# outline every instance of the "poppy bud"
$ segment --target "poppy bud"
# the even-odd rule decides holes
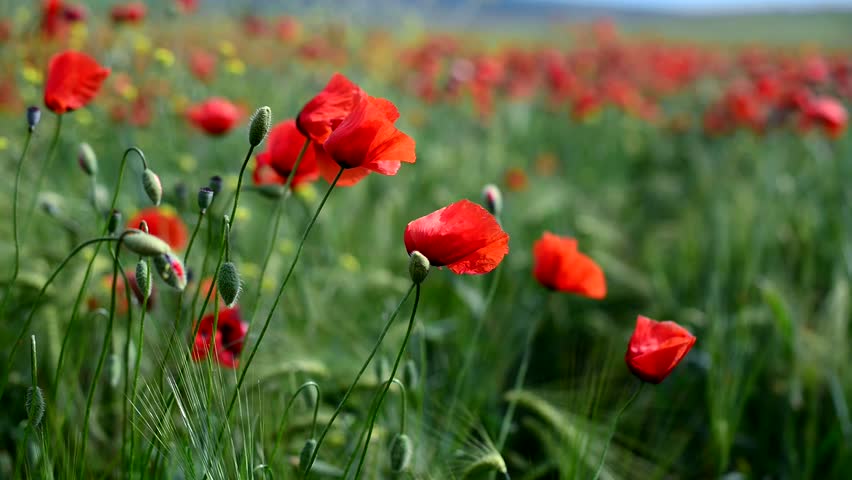
[[[241,281],[234,262],[226,262],[221,265],[218,275],[217,284],[217,289],[222,299],[228,307],[232,307],[237,300],[241,291]]]
[[[122,216],[119,210],[113,210],[110,216],[108,223],[108,233],[112,235],[116,233],[118,226],[121,224]]]
[[[92,176],[96,175],[98,170],[98,165],[96,155],[91,146],[88,143],[84,142],[79,145],[78,159],[78,163],[81,168],[87,175]]]
[[[163,281],[170,286],[182,291],[186,286],[187,282],[186,271],[182,262],[171,253],[166,253],[154,257],[154,261],[155,267]]]
[[[140,221],[138,228],[143,232],[147,234],[149,231],[148,225],[146,221],[144,219]]]
[[[198,205],[201,212],[206,212],[207,208],[211,205],[214,195],[214,191],[208,187],[202,187],[198,193]]]
[[[253,116],[250,123],[249,138],[250,145],[254,147],[260,144],[265,138],[270,130],[271,122],[271,109],[267,106],[263,106],[258,109]]]
[[[490,213],[496,217],[499,217],[502,211],[503,202],[502,199],[502,194],[500,190],[496,185],[489,184],[484,187],[482,191],[483,205]]]
[[[142,178],[144,190],[154,205],[159,205],[162,199],[163,189],[160,179],[154,172],[146,168],[143,172]]]
[[[391,470],[395,473],[399,473],[405,471],[410,465],[413,451],[410,437],[403,433],[395,435],[391,443],[390,450]]]
[[[418,285],[422,283],[429,273],[430,263],[428,259],[418,251],[413,251],[410,256],[409,269],[410,276],[413,282]]]
[[[317,442],[314,438],[307,440],[301,451],[299,459],[299,463],[300,469],[304,472],[312,457],[317,446]]]
[[[152,283],[150,282],[149,275],[148,265],[146,261],[142,259],[139,259],[136,266],[135,275],[136,282],[143,297],[148,299],[151,295],[152,289]]]
[[[130,230],[124,234],[123,243],[129,250],[142,256],[156,256],[168,253],[171,251],[170,247],[166,242],[155,236],[145,233],[140,230]]]
[[[221,176],[216,175],[210,178],[209,188],[214,192],[214,196],[219,193],[222,189],[223,181]]]
[[[27,110],[27,119],[29,131],[32,132],[40,121],[41,115],[41,111],[38,107],[34,106],[30,106]]]
[[[39,195],[38,202],[41,209],[48,215],[52,217],[58,217],[60,213],[60,205],[62,201],[62,197],[54,192],[44,192]]]

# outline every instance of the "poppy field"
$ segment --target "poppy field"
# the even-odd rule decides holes
[[[852,79],[852,16],[840,12],[818,37],[728,39],[649,32],[606,19],[547,25],[547,33],[439,26],[406,18],[397,25],[340,20],[328,6],[286,13],[268,5],[187,0],[146,2],[0,1],[0,158],[5,168],[0,194],[0,426],[0,478],[517,479],[783,479],[848,478],[852,473],[851,369],[852,139],[848,126]]]

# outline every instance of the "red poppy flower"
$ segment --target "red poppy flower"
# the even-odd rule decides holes
[[[58,0],[44,0],[42,3],[42,11],[40,27],[42,34],[49,38],[54,38],[62,35],[66,30],[67,25],[63,17],[63,12],[64,6],[62,1]]]
[[[87,16],[87,11],[84,6],[75,4],[70,5],[64,5],[63,12],[63,19],[70,23],[81,22],[85,21]]]
[[[225,134],[233,128],[241,116],[241,111],[237,106],[228,100],[220,97],[212,97],[204,102],[194,106],[188,110],[188,116],[191,122],[198,128],[211,135],[217,136]]]
[[[364,178],[370,171],[386,175],[395,175],[401,166],[401,162],[412,163],[416,162],[415,143],[413,139],[395,127],[394,123],[399,116],[397,109],[392,103],[384,99],[370,97],[364,94],[354,109],[334,130],[322,146],[325,151],[336,164],[337,169],[324,156],[319,157],[320,167],[326,179],[332,178],[330,170],[336,175],[340,167],[349,170],[347,180]]]
[[[663,381],[685,356],[696,341],[695,337],[682,327],[671,321],[658,322],[640,315],[637,319],[636,327],[629,343],[625,358],[626,362],[632,373],[642,380],[649,383],[658,384]]]
[[[194,76],[203,82],[208,82],[212,80],[216,72],[216,65],[217,61],[216,57],[212,54],[202,50],[197,50],[191,53],[189,61],[190,70]]]
[[[49,62],[44,97],[45,105],[55,113],[61,114],[81,108],[90,102],[98,92],[102,83],[110,75],[110,69],[101,67],[95,60],[84,54],[73,51],[66,51],[53,56]]]
[[[417,250],[426,257],[433,266],[446,266],[456,274],[482,274],[490,272],[497,267],[509,250],[509,236],[490,213],[479,205],[467,200],[462,200],[408,223],[404,235],[404,243],[409,254]]]
[[[183,222],[174,210],[168,207],[150,207],[140,211],[128,221],[127,228],[138,228],[141,221],[143,220],[147,223],[150,234],[158,237],[167,243],[175,251],[180,251],[186,246],[188,239],[188,231]]]
[[[215,346],[216,361],[222,366],[234,369],[238,367],[239,362],[238,358],[243,348],[248,326],[242,319],[238,307],[222,309],[219,313],[215,336],[213,330],[215,318],[213,312],[203,317],[195,339],[192,354],[193,360],[200,361],[206,358],[210,353],[211,343]]]
[[[505,174],[505,183],[509,191],[524,191],[528,186],[529,181],[527,174],[521,168],[513,167],[507,170]]]
[[[128,306],[126,296],[124,277],[118,276],[116,284],[116,311],[118,315],[122,315],[127,312]],[[141,306],[145,299],[136,279],[134,270],[125,271],[131,288],[132,296],[135,305]],[[107,297],[107,302],[109,302],[108,296],[112,286],[112,273],[101,278],[101,283],[102,291]],[[152,311],[156,303],[156,282],[152,282],[150,297],[148,299],[146,309],[148,312]],[[96,309],[102,306],[97,296],[88,299],[87,304],[90,310]],[[151,275],[157,275],[153,271]]]
[[[111,10],[110,15],[114,23],[138,23],[145,19],[147,11],[145,4],[140,2],[130,2],[123,4],[115,5]]]
[[[834,138],[838,138],[846,128],[848,120],[847,113],[843,105],[838,101],[830,97],[816,97],[808,102],[805,111],[807,123],[814,123],[822,127],[828,135]]]
[[[335,73],[331,78],[326,87],[305,105],[297,116],[296,123],[298,128],[304,135],[321,144],[325,142],[335,128],[352,112],[359,100],[363,90],[340,73]]]
[[[295,120],[286,120],[275,125],[271,130],[266,141],[266,150],[258,155],[254,176],[255,184],[278,183],[284,184],[289,175],[307,138],[297,129]],[[298,169],[292,181],[291,188],[296,188],[298,185],[316,180],[319,176],[316,147],[310,147],[305,152]]]
[[[534,259],[534,276],[538,282],[547,288],[553,290],[574,293],[594,299],[603,299],[606,294],[606,286],[604,274],[600,267],[591,259],[577,250],[577,241],[572,238],[561,237],[546,231],[541,238],[534,245],[533,251]]]
[[[179,11],[185,14],[192,13],[197,11],[199,4],[199,0],[176,0],[176,5]]]

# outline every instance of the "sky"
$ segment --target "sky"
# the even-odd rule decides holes
[[[574,3],[586,5],[621,7],[637,7],[681,11],[742,10],[792,8],[809,8],[817,6],[840,7],[852,8],[852,0],[546,0],[553,3]]]

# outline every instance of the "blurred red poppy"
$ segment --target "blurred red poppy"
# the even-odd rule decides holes
[[[805,108],[806,124],[818,124],[830,137],[837,138],[843,134],[848,122],[848,118],[846,110],[842,104],[834,98],[823,96],[811,99],[807,104]]]
[[[401,162],[412,163],[416,162],[415,143],[413,139],[399,130],[393,125],[400,115],[391,101],[362,95],[353,111],[336,127],[323,144],[323,148],[336,165],[323,156],[319,158],[321,172],[327,180],[332,180],[342,166],[348,175],[344,184],[353,184],[371,172],[387,175],[395,175],[401,166]]]
[[[199,4],[199,0],[176,0],[175,2],[178,10],[185,14],[193,13],[198,10]]]
[[[640,315],[637,319],[635,330],[629,342],[628,349],[625,356],[626,363],[633,374],[643,381],[655,384],[661,383],[680,362],[694,345],[696,338],[685,329],[673,322],[669,321],[658,322]]]
[[[198,79],[203,82],[208,82],[212,80],[215,75],[217,60],[216,56],[203,50],[197,50],[192,52],[189,61],[189,67],[192,74]]]
[[[203,360],[210,354],[211,344],[214,345],[215,358],[218,363],[224,367],[234,369],[239,365],[239,356],[243,348],[248,325],[242,320],[239,309],[235,308],[227,308],[219,312],[215,334],[213,330],[215,318],[212,313],[203,317],[193,344],[192,359],[197,362]]]
[[[211,135],[217,136],[223,135],[232,129],[236,124],[242,115],[241,109],[228,100],[220,97],[213,97],[190,108],[187,113],[189,119],[196,127]]]
[[[553,290],[573,293],[595,299],[603,299],[606,294],[606,284],[604,274],[600,267],[591,259],[578,251],[576,239],[558,236],[546,231],[541,238],[535,243],[533,248],[534,264],[533,274],[537,281],[546,288]]]
[[[185,247],[188,241],[188,232],[187,228],[176,212],[172,209],[168,207],[150,207],[140,211],[133,216],[127,223],[127,228],[138,228],[143,219],[147,223],[150,234],[158,237],[167,243],[175,251],[180,251]]]
[[[42,2],[40,30],[43,35],[49,38],[53,38],[61,36],[67,29],[67,25],[63,15],[64,3],[60,0],[46,0]]]
[[[138,2],[130,2],[124,4],[114,5],[110,12],[110,15],[113,22],[118,24],[125,23],[139,23],[144,20],[147,13],[147,8],[144,3]]]
[[[306,139],[296,127],[296,122],[291,119],[279,123],[272,128],[266,141],[266,150],[258,155],[254,176],[255,184],[276,183],[285,183],[293,168]],[[292,181],[291,188],[295,188],[303,183],[315,181],[319,176],[315,146],[306,149],[297,171]],[[272,171],[268,173],[263,171],[267,169]]]
[[[90,102],[98,92],[102,83],[110,75],[110,69],[101,67],[94,59],[82,53],[71,51],[67,51],[54,55],[49,62],[44,97],[45,105],[55,113],[61,114],[81,108]]]
[[[404,235],[404,243],[409,254],[417,250],[426,257],[433,266],[446,266],[456,274],[482,274],[490,272],[497,267],[509,250],[509,236],[490,213],[479,205],[467,200],[462,200],[408,223]]]
[[[352,112],[359,100],[362,90],[354,83],[341,74],[335,73],[331,78],[325,88],[321,91],[302,108],[296,119],[296,124],[302,134],[321,144],[325,142],[335,128]]]

